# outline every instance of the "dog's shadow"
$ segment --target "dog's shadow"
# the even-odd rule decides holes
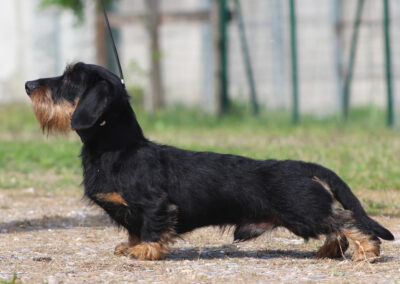
[[[96,215],[67,217],[58,215],[52,216],[45,216],[38,218],[19,220],[4,223],[0,223],[0,234],[36,231],[39,231],[51,229],[66,229],[78,227],[98,227],[111,226],[112,224],[111,220],[107,216],[100,214]]]
[[[264,259],[283,258],[287,258],[306,259],[315,258],[316,253],[311,251],[287,250],[271,249],[273,250],[243,250],[235,248],[231,248],[227,249],[228,246],[223,246],[219,247],[199,247],[180,249],[172,249],[166,256],[166,260],[174,261],[191,260],[196,260],[200,259],[204,260],[238,258],[253,258]]]
[[[230,249],[226,250],[226,246],[222,246],[220,247],[199,247],[180,249],[173,249],[165,256],[165,260],[170,261],[197,260],[229,259],[245,258],[270,259],[286,258],[291,259],[319,259],[316,255],[316,251],[285,250],[277,249],[255,250],[250,250]],[[372,261],[371,263],[386,263],[394,261],[397,258],[390,256],[380,256]],[[342,261],[347,261],[351,260],[351,253],[346,253],[344,257],[333,259],[339,262]]]

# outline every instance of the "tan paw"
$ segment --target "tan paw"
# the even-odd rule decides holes
[[[352,260],[355,261],[372,261],[377,257],[378,257],[380,253],[379,248],[380,247],[376,247],[372,250],[366,251],[361,247],[357,247],[359,248],[353,253]]]
[[[128,256],[131,258],[141,260],[158,260],[163,258],[165,253],[169,251],[168,247],[165,246],[157,242],[143,242],[135,246],[131,247],[128,248]]]
[[[129,252],[129,249],[130,247],[128,243],[121,243],[119,244],[115,247],[114,254],[118,256],[127,256]]]
[[[337,237],[334,235],[330,236],[327,236],[327,238],[323,246],[319,249],[317,253],[317,257],[322,258],[337,258],[343,256],[344,256],[345,251],[349,248],[349,243],[346,237],[343,235]]]

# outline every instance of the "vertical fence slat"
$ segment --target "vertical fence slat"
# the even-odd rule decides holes
[[[389,0],[384,0],[384,29],[385,51],[385,66],[386,76],[387,98],[387,125],[392,126],[394,122],[393,102],[392,89],[392,82],[391,57],[390,34],[390,29]]]
[[[235,0],[238,27],[239,31],[242,50],[244,61],[246,68],[246,73],[250,90],[250,101],[253,115],[257,115],[259,112],[259,104],[258,106],[256,91],[254,78],[252,68],[249,50],[246,37],[243,17],[241,7],[239,0]]]
[[[358,40],[359,28],[361,21],[361,17],[363,9],[364,4],[364,0],[358,0],[355,19],[353,27],[353,32],[352,37],[350,54],[348,64],[347,72],[344,85],[343,101],[342,106],[342,111],[345,119],[347,119],[349,114],[350,89],[351,85],[354,66],[356,54]]]

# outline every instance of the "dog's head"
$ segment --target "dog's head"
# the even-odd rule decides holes
[[[119,78],[111,72],[100,66],[81,63],[77,63],[73,65],[69,65],[61,76],[50,78],[44,78],[33,81],[26,81],[25,88],[32,101],[35,114],[43,130],[49,132],[66,132],[72,129],[77,130],[85,130],[96,126],[96,122],[101,124],[101,118],[113,102],[122,100],[127,101],[128,96]]]

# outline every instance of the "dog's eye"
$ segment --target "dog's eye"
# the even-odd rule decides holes
[[[70,80],[69,79],[65,79],[63,80],[65,84],[69,84],[70,82]]]

